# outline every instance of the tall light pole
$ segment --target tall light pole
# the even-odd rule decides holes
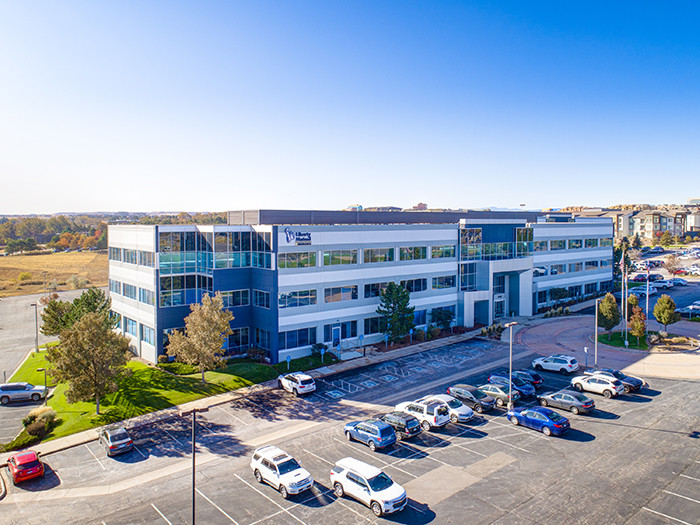
[[[47,388],[47,373],[45,368],[39,368],[38,367],[37,372],[44,372],[44,386],[46,390]]]
[[[597,298],[595,301],[595,315],[594,338],[594,368],[597,368],[598,343],[598,305],[601,298]]]
[[[195,469],[196,465],[195,461],[196,449],[196,414],[199,412],[208,412],[209,408],[205,407],[186,411],[181,411],[180,416],[185,416],[192,415],[192,445],[191,449],[192,455],[192,525],[195,525],[196,515],[195,507],[196,497],[196,484],[195,475],[196,471]]]
[[[509,397],[507,409],[510,410],[513,408],[512,393],[512,365],[513,343],[513,326],[517,325],[517,322],[505,323],[504,328],[509,328]]]
[[[38,304],[36,303],[31,303],[30,306],[33,306],[35,310],[35,350],[38,354],[39,351],[38,346]]]

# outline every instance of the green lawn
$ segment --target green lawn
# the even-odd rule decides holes
[[[622,332],[613,332],[609,341],[607,333],[600,334],[597,340],[601,343],[617,347],[625,348],[624,338]],[[648,350],[648,347],[644,338],[640,338],[640,344],[637,344],[637,337],[628,334],[629,349],[635,349]]]

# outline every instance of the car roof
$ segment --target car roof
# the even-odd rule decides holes
[[[448,394],[433,394],[435,395],[426,396],[426,398],[429,398],[438,400],[444,403],[448,403],[447,402],[455,399],[454,397]]]
[[[20,465],[32,462],[38,460],[38,453],[32,450],[28,451],[20,452],[13,456],[15,460],[16,464]]]
[[[381,473],[380,469],[351,457],[346,457],[336,462],[336,465],[345,469],[351,470],[366,478],[373,478]]]
[[[10,386],[26,386],[30,385],[29,383],[25,382],[12,382],[10,383],[6,383],[0,384],[1,387]]]
[[[124,432],[128,433],[124,427],[114,427],[112,428],[107,428],[102,431],[106,433],[106,434],[113,435],[117,433]]]
[[[268,445],[259,448],[254,451],[274,463],[278,463],[287,459],[291,459],[290,455],[278,447],[273,445]]]
[[[300,379],[313,379],[311,376],[303,372],[299,371],[295,372],[292,372],[284,374],[281,375],[283,376],[287,376],[291,375],[296,377]]]
[[[451,385],[455,388],[458,388],[470,391],[473,391],[479,388],[477,387],[472,385],[466,384],[457,384],[455,385]]]

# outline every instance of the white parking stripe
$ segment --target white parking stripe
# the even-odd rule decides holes
[[[215,408],[217,408],[230,416],[238,421],[243,425],[247,425],[249,424],[235,415],[230,411],[220,406],[216,406]]]
[[[375,453],[369,453],[355,447],[353,447],[347,442],[342,441],[336,438],[335,439],[337,442],[350,447],[356,452],[360,452],[382,463],[387,467],[391,467],[404,473],[414,478],[419,477],[398,467],[383,460]]]
[[[151,505],[156,512],[163,518],[168,525],[172,525],[172,524],[162,512],[152,503],[151,504]]]
[[[679,519],[659,512],[648,508],[646,507],[642,507],[642,509],[647,511],[661,516],[666,518],[680,523],[686,525],[693,525],[689,523]]]
[[[452,466],[447,463],[443,461],[433,457],[429,455],[426,455],[426,458],[432,460],[441,464],[450,466]],[[415,449],[403,443],[397,441],[396,445],[412,451]],[[389,453],[389,455],[393,455],[395,453],[401,451],[397,449]]]
[[[306,499],[291,506],[290,505],[289,510],[298,506],[303,505],[314,499],[317,499],[318,497],[333,493],[333,490],[327,489]],[[257,525],[257,524],[272,518],[287,511],[281,510],[258,520],[247,525]]]
[[[179,440],[166,429],[167,428],[161,427],[161,431],[162,430],[175,441],[182,446],[183,446],[183,443]]]
[[[670,494],[687,500],[700,504],[700,500],[698,500],[682,495],[672,492],[665,490],[662,491],[665,493]]]
[[[134,448],[142,457],[146,458],[147,456],[135,445],[134,444]]]
[[[106,469],[104,465],[100,461],[97,457],[90,449],[87,445],[88,444],[84,444],[85,447],[90,453],[93,457],[98,463],[100,465],[102,469],[106,471]]]
[[[697,478],[685,475],[684,474],[680,474],[681,477],[686,477],[684,478],[690,479],[696,481],[700,481],[700,478]]]
[[[368,518],[351,507],[342,501],[341,499],[337,498],[336,501],[344,507],[363,519],[369,523],[373,521]]]
[[[233,523],[236,525],[240,525],[232,517],[216,504],[198,489],[196,487],[195,489],[198,494],[199,494],[218,510],[225,516]]]
[[[332,466],[334,466],[334,463],[313,453],[307,450],[302,448],[302,449],[304,452],[309,454],[320,460],[325,462]]]
[[[262,492],[246,481],[237,474],[233,475],[249,487],[267,499],[285,512],[291,517],[303,525],[307,525],[303,521],[294,515],[286,508],[280,505],[274,500]]]

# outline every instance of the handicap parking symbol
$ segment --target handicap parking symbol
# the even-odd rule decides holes
[[[377,382],[369,380],[365,381],[360,382],[361,385],[366,388],[371,388],[377,386],[378,384]]]
[[[380,379],[386,382],[396,381],[397,379],[397,377],[390,375],[384,375],[380,377]]]
[[[336,399],[345,395],[343,392],[336,390],[326,391],[326,395],[330,396],[332,398]]]

